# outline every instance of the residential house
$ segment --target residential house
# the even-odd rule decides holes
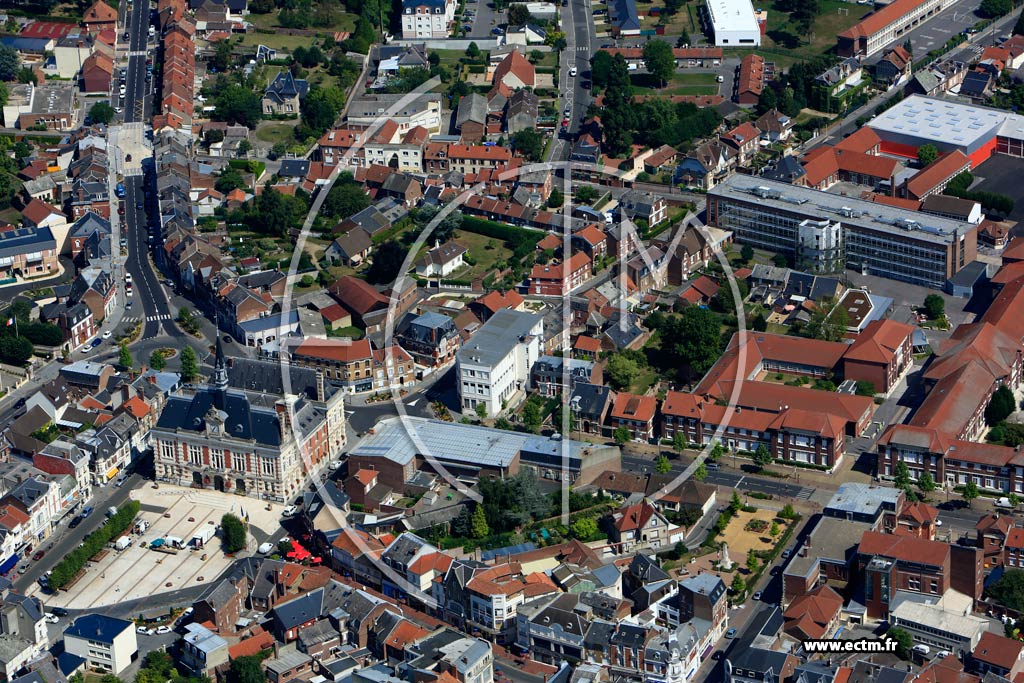
[[[874,80],[891,85],[903,83],[909,80],[912,72],[913,59],[903,46],[898,45],[889,49],[874,66]]]
[[[736,88],[736,94],[737,102],[741,105],[756,105],[765,86],[765,61],[763,57],[754,53],[750,53],[741,58]]]
[[[298,115],[301,107],[301,103],[305,98],[308,92],[309,86],[307,81],[303,79],[296,79],[287,68],[279,72],[264,92],[262,99],[262,110],[264,114],[271,115],[291,114]]]
[[[785,142],[789,139],[794,123],[791,118],[783,114],[776,109],[771,109],[759,117],[754,123],[755,127],[760,131],[762,139],[774,143]]]
[[[535,264],[531,270],[528,288],[529,293],[536,296],[564,296],[581,286],[592,276],[592,269],[593,265],[589,256],[584,252],[577,252],[569,258],[557,263]]]
[[[829,585],[822,585],[807,593],[797,597],[789,603],[784,613],[784,632],[798,641],[831,639],[835,636],[841,624],[843,600]]]
[[[845,379],[870,383],[876,392],[887,394],[903,377],[913,365],[913,342],[914,330],[912,326],[889,319],[880,319],[868,324],[843,356],[843,374]]]
[[[366,231],[359,227],[355,227],[335,239],[325,250],[325,258],[332,262],[351,267],[358,267],[368,256],[373,246],[370,236]]]
[[[759,144],[761,137],[761,132],[754,123],[745,122],[723,134],[720,138],[722,142],[732,150],[737,162],[741,166],[747,166],[759,149]]]
[[[620,217],[627,217],[635,222],[641,220],[651,227],[655,226],[667,218],[667,202],[661,197],[637,190],[629,190],[619,198],[619,209]]]
[[[486,129],[488,109],[487,99],[479,93],[472,93],[465,96],[459,101],[455,122],[456,128],[459,132],[462,141],[468,143],[479,143],[486,137]]]
[[[416,273],[421,277],[447,277],[464,265],[463,257],[467,253],[467,249],[453,241],[449,241],[443,244],[435,244],[434,248],[430,249],[416,264]]]
[[[673,545],[685,536],[685,530],[671,524],[665,516],[652,503],[646,500],[612,512],[607,522],[610,542],[619,554],[633,553],[639,550],[664,548]]]
[[[532,88],[536,86],[536,71],[532,63],[521,53],[517,50],[513,50],[498,64],[493,76],[493,83],[503,85],[512,90],[523,88]]]
[[[91,33],[96,34],[108,29],[117,30],[118,11],[113,8],[102,0],[96,0],[93,4],[88,7],[83,14],[82,21],[83,26]]]
[[[451,24],[454,18],[457,4],[454,0],[402,0],[402,38],[406,40],[429,39],[441,39],[449,37]]]
[[[428,312],[413,319],[396,337],[399,344],[412,355],[417,364],[433,368],[440,367],[454,359],[459,348],[461,337],[451,318],[438,313]]]
[[[522,130],[536,128],[537,120],[539,116],[539,98],[532,90],[518,89],[509,96],[505,112],[505,129],[508,134],[513,135]]]
[[[127,668],[137,656],[138,650],[135,627],[132,622],[100,614],[91,613],[78,616],[71,625],[66,628],[63,634],[64,646],[67,653],[83,658],[89,668],[117,675]]]
[[[619,393],[615,398],[609,416],[609,424],[612,431],[623,428],[628,432],[630,440],[649,442],[655,437],[655,418],[657,410],[657,400],[651,396],[643,396],[626,393]]]

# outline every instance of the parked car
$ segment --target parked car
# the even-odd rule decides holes
[[[91,347],[94,348],[98,347],[102,342],[103,341],[99,338],[95,338],[91,343]]]
[[[81,516],[83,519],[88,517],[93,512],[94,508],[91,506],[86,506],[83,510],[81,514]]]
[[[760,601],[762,597],[762,591],[758,591],[753,594],[752,599],[755,601]]]
[[[102,338],[105,339],[109,339],[112,335],[112,331],[108,330],[103,333]]]
[[[55,615],[59,617],[66,617],[70,615],[66,608],[56,607],[51,608],[51,612]]]
[[[265,542],[258,546],[257,550],[259,554],[266,555],[270,553],[274,550],[275,546],[274,544],[269,542]]]
[[[290,517],[295,515],[298,511],[298,507],[294,505],[290,505],[285,507],[282,513],[282,517]]]
[[[153,629],[142,626],[138,626],[137,629],[137,633],[145,635],[153,635],[156,633]]]
[[[157,634],[160,635],[166,634],[172,632],[172,627],[165,625],[159,627],[156,631]]]
[[[55,624],[59,622],[59,618],[55,614],[51,613],[45,613],[44,617],[47,623]]]
[[[80,525],[83,519],[81,515],[80,515],[73,518],[69,524],[69,529],[73,529]]]
[[[737,634],[737,629],[735,628],[730,628],[725,632],[725,637],[731,639],[735,638]]]
[[[32,557],[33,561],[38,561],[42,559],[45,555],[45,551],[41,550],[38,550]]]

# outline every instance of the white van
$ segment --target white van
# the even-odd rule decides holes
[[[930,652],[930,647],[926,645],[922,644],[918,644],[913,647],[912,651],[923,656],[927,656]]]

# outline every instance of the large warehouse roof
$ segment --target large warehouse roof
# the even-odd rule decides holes
[[[895,137],[915,137],[923,144],[928,142],[949,146],[965,147],[973,150],[976,146],[993,138],[1008,116],[1007,112],[937,98],[914,95],[903,100],[867,123],[883,140]]]
[[[715,31],[727,30],[731,32],[749,31],[755,33],[759,33],[759,29],[751,0],[707,0],[707,5]]]

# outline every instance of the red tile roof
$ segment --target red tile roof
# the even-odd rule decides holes
[[[950,546],[945,543],[907,536],[898,536],[872,531],[864,531],[858,549],[858,553],[869,556],[879,556],[896,560],[936,567],[944,566],[948,561],[950,554]]]
[[[498,311],[503,309],[510,308],[515,309],[522,305],[524,300],[515,290],[509,290],[504,292],[495,290],[477,299],[475,302],[481,305],[493,314]]]
[[[274,636],[266,630],[260,633],[229,647],[229,658],[234,659],[240,657],[259,655],[263,650],[273,648],[275,641]]]
[[[305,339],[293,352],[293,356],[330,360],[345,363],[360,360],[370,360],[372,353],[370,342],[366,339],[347,341],[340,339]]]
[[[843,359],[888,364],[895,358],[896,352],[903,344],[907,338],[911,338],[915,327],[889,319],[874,320],[869,324],[846,351]]]
[[[897,0],[873,13],[857,24],[839,34],[840,37],[855,40],[862,37],[869,37],[895,22],[899,21],[905,16],[910,14],[926,1],[924,0]]]
[[[601,341],[596,338],[584,335],[578,335],[574,342],[573,347],[576,350],[592,353],[599,353],[601,350]]]
[[[865,126],[858,129],[848,137],[843,139],[835,145],[835,149],[854,152],[867,153],[880,146],[881,140],[877,134],[870,128]]]
[[[829,586],[823,585],[810,592],[794,598],[784,613],[784,630],[798,637],[813,639],[819,639],[831,636],[826,630],[833,622],[843,606],[843,599]]]
[[[619,532],[632,531],[646,527],[650,520],[657,512],[653,505],[645,500],[639,503],[625,507],[614,513],[615,520],[614,525]]]
[[[977,661],[984,662],[1007,670],[1012,669],[1021,658],[1024,651],[1024,643],[995,633],[991,631],[984,631],[973,653],[973,658]]]
[[[352,476],[365,486],[371,486],[377,478],[379,473],[377,471],[361,468]]]
[[[644,396],[627,393],[621,393],[616,396],[610,415],[613,418],[645,422],[649,422],[654,418],[657,407],[657,400],[651,396]]]
[[[37,225],[52,214],[64,215],[60,210],[36,198],[32,198],[21,211],[23,217],[34,225]]]
[[[759,55],[751,53],[745,56],[741,59],[737,90],[738,94],[750,93],[758,97],[764,88],[764,58]]]
[[[954,150],[928,165],[916,174],[908,181],[906,186],[909,193],[914,197],[921,198],[934,190],[938,186],[965,170],[970,170],[971,162],[969,158],[958,150]]]
[[[389,300],[364,280],[350,276],[343,276],[329,287],[329,291],[348,309],[361,316],[373,311],[387,307]]]
[[[1018,527],[1014,527],[1009,530],[1004,543],[1004,548],[1018,549],[1019,550],[1024,549],[1024,529]]]
[[[515,76],[526,86],[535,86],[536,74],[533,64],[517,50],[513,50],[500,62],[495,71],[493,80],[496,84],[504,81],[505,77],[511,73]]]

